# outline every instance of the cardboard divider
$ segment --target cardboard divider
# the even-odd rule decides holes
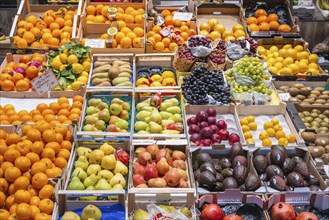
[[[147,0],[146,9],[147,7],[147,17],[150,18],[154,16],[153,14],[153,10],[154,10],[159,13],[161,13],[162,10],[169,10],[171,13],[175,11],[181,11],[182,7],[182,6],[173,5],[171,6],[165,5],[167,6],[155,5],[154,6],[153,0]],[[197,12],[197,8],[194,1],[192,0],[188,0],[188,1],[187,5],[184,6],[186,10],[186,12],[190,12],[193,13],[192,20],[196,20]]]

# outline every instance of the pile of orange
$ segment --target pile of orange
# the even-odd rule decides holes
[[[130,7],[125,8],[119,7],[116,8],[109,5],[98,4],[94,5],[91,4],[86,7],[86,14],[87,12],[86,21],[88,23],[106,23],[110,24],[114,18],[110,17],[114,14],[115,16],[115,20],[121,25],[127,26],[125,25],[127,24],[140,24],[142,25],[144,21],[143,15],[145,14],[145,10],[142,8],[136,8],[138,9],[128,6]],[[110,9],[116,10],[116,12],[110,13],[109,10]]]
[[[247,17],[246,22],[251,32],[264,31],[271,31],[269,30],[284,32],[289,32],[291,31],[291,27],[289,25],[285,24],[279,24],[278,19],[279,21],[279,18],[277,14],[270,14],[268,15],[266,11],[263,9],[259,9],[255,11],[255,16]]]
[[[0,91],[27,91],[31,89],[30,81],[43,73],[43,68],[40,69],[35,66],[29,64],[33,61],[37,61],[41,63],[41,67],[46,64],[44,59],[42,55],[37,53],[32,54],[34,55],[24,55],[20,57],[18,63],[13,62],[9,62],[1,69],[0,82]],[[22,68],[25,72],[23,74],[14,71],[18,68]]]
[[[32,124],[27,124],[22,127],[20,134],[13,133],[7,134],[4,130],[0,130],[0,219],[27,219],[42,220],[51,219],[54,207],[53,195],[55,190],[53,183],[47,179],[61,176],[63,168],[67,166],[72,146],[72,134],[67,125],[57,125],[53,127],[45,119]]]
[[[76,11],[70,10],[65,7],[60,7],[57,11],[49,10],[43,13],[42,17],[38,17],[34,15],[30,15],[24,20],[19,21],[17,25],[17,29],[16,36],[14,36],[14,41],[15,45],[19,48],[25,48],[29,47],[34,48],[48,48],[46,46],[57,47],[66,43],[70,42],[72,31],[74,16],[76,13]]]
[[[0,105],[0,124],[9,124],[18,125],[24,122],[33,122],[37,123],[41,121],[49,124],[53,126],[64,124],[72,124],[72,120],[79,120],[82,108],[84,97],[77,95],[73,97],[73,103],[70,105],[68,98],[64,97],[60,97],[57,102],[53,102],[48,105],[44,103],[41,103],[37,105],[36,109],[31,110],[30,112],[23,110],[16,112],[14,106],[10,104],[7,104],[3,106]]]

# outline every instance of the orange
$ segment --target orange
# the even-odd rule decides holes
[[[280,138],[284,138],[285,137],[285,133],[283,131],[279,130],[280,131],[276,131],[275,136],[275,137],[278,141]]]
[[[9,149],[4,153],[3,157],[4,155],[4,158],[6,161],[14,163],[14,162],[16,159],[17,158],[22,155],[20,153],[17,149]]]
[[[6,199],[6,195],[1,191],[0,192],[0,207],[3,207],[4,204]]]
[[[136,24],[142,24],[143,22],[143,16],[141,15],[135,15],[134,20]]]
[[[6,143],[7,145],[16,144],[20,141],[21,138],[20,137],[18,134],[12,133],[13,134],[8,134],[6,138]]]
[[[54,192],[54,187],[52,185],[48,184],[44,186],[43,186],[39,192],[39,194],[38,194],[40,199],[50,199],[52,196]]]
[[[42,138],[44,142],[49,143],[47,142],[52,142],[56,140],[55,133],[56,132],[52,129],[49,129],[45,130],[42,134]]]
[[[18,28],[16,33],[19,37],[23,37],[23,33],[27,30],[24,28]]]
[[[23,37],[30,45],[35,39],[35,37],[31,31],[26,31],[23,33]]]
[[[288,143],[292,143],[296,142],[296,136],[293,134],[288,134],[290,135],[286,135],[286,139],[288,140]]]
[[[30,207],[32,211],[32,218],[33,218],[38,214],[40,214],[40,211],[38,207],[33,205],[30,206]]]
[[[35,66],[29,66],[26,70],[26,77],[30,79],[33,79],[38,76],[38,72],[39,72],[37,67]]]
[[[57,102],[61,105],[61,104],[65,103],[69,104],[69,101],[67,97],[60,97]]]
[[[258,25],[253,23],[248,26],[250,31],[253,32],[261,30],[260,29]]]
[[[285,32],[290,32],[291,31],[291,27],[290,26],[286,24],[283,24],[279,26],[278,31]]]
[[[46,115],[45,115],[44,119],[49,123],[50,122],[57,119],[56,118],[53,114],[48,114]]]
[[[57,153],[58,153],[60,149],[60,144],[56,142],[50,142],[46,144],[45,147],[46,148],[50,148],[54,150],[56,154]]]
[[[84,98],[80,95],[75,95],[73,98],[73,102],[80,101],[82,104],[84,100]]]
[[[40,159],[39,155],[33,152],[31,152],[27,154],[26,157],[30,159],[32,165],[40,160]]]
[[[178,45],[175,43],[170,43],[169,48],[170,51],[174,51],[175,49]]]
[[[6,161],[2,163],[1,166],[2,171],[5,172],[6,170],[7,169],[14,166],[12,162]]]
[[[23,177],[29,178],[28,179],[30,182],[32,177],[30,171],[27,171],[23,173],[22,176]]]
[[[53,47],[58,46],[59,46],[60,42],[58,41],[60,40],[54,37],[50,39],[49,39],[47,43],[51,46],[55,46]]]
[[[132,46],[132,42],[131,38],[125,36],[125,37],[122,38],[120,42],[121,47],[124,48],[130,48]]]
[[[4,173],[4,175],[7,181],[8,180],[10,182],[14,182],[17,178],[21,176],[21,172],[19,168],[15,167],[10,167],[9,169],[8,167]]]
[[[15,86],[14,83],[10,80],[7,79],[1,82],[1,90],[6,91],[13,91]]]
[[[0,209],[0,219],[8,219],[10,215],[10,214],[7,210],[3,209]]]
[[[9,210],[11,206],[15,203],[15,200],[14,195],[11,195],[7,197],[6,200],[5,205],[5,209],[6,207],[8,211]]]
[[[61,104],[61,109],[65,109],[70,110],[71,108],[70,104],[66,103],[62,103],[64,104]]]
[[[31,195],[29,191],[20,189],[21,190],[17,190],[14,195],[15,201],[15,202],[19,204],[20,203],[29,203],[31,199]]]
[[[42,41],[43,39],[44,43],[47,43],[49,39],[50,39],[52,38],[52,34],[50,33],[43,33],[42,36]]]
[[[268,24],[270,25],[270,29],[273,30],[278,30],[279,26],[279,23],[276,21],[272,21]]]
[[[40,196],[32,196],[30,202],[28,203],[32,206],[39,206],[40,201],[41,201],[39,197]]]
[[[174,25],[173,20],[173,16],[169,15],[170,16],[165,17],[165,25],[167,26],[171,25],[169,26],[173,26]]]
[[[263,140],[262,141],[262,145],[266,147],[271,147],[272,146],[272,142],[271,139],[267,138]]]
[[[19,190],[27,190],[30,184],[30,182],[28,178],[29,177],[23,176],[21,176],[17,178],[14,183],[14,188],[16,191]]]
[[[32,180],[32,184],[34,188],[39,189],[40,189],[48,183],[48,178],[46,174],[44,173],[38,173],[34,175],[33,174]]]
[[[58,17],[54,20],[56,21],[54,22],[58,24],[60,28],[64,27],[64,22],[65,22],[64,18]]]
[[[62,32],[62,31],[58,29],[54,29],[52,32],[52,36],[56,38],[59,38],[61,36]],[[65,33],[67,33],[66,31]]]
[[[41,132],[39,130],[35,129],[32,129],[28,130],[26,134],[28,139],[29,140],[33,142],[38,141],[40,141],[41,137]]]
[[[48,129],[51,129],[51,127],[49,123],[45,121],[41,121],[37,123],[36,124],[36,129],[40,131],[41,133]]]
[[[87,14],[90,15],[95,15],[96,13],[96,9],[94,5],[88,5],[86,9]]]
[[[20,117],[24,115],[28,115],[29,114],[28,111],[24,110],[20,110],[18,113],[18,114]]]
[[[20,48],[24,48],[28,47],[28,43],[25,39],[21,38],[22,39],[18,39],[16,43],[17,47]]]
[[[63,122],[64,125],[68,124],[72,124],[72,121],[71,120],[67,120]]]
[[[18,219],[30,219],[32,216],[32,210],[28,204],[26,203],[21,203],[16,206],[16,215]]]
[[[48,215],[44,213],[39,213],[35,215],[34,220],[51,220],[51,215]]]
[[[58,133],[62,134],[64,137],[67,133],[68,129],[68,127],[64,125],[59,125],[55,127],[55,132]]]
[[[126,14],[122,17],[124,17],[124,22],[128,24],[130,23],[134,23],[134,16],[133,16],[129,14]]]
[[[72,143],[68,140],[64,140],[60,145],[61,145],[61,149],[65,149],[70,151],[72,147]]]
[[[255,15],[257,18],[261,16],[267,16],[267,12],[263,9],[258,9],[257,11],[256,9]]]
[[[166,10],[162,10],[161,13],[163,16],[164,17],[169,16],[167,15],[171,15],[171,12],[169,10],[165,9]]]
[[[152,31],[155,33],[160,33],[160,32],[162,29],[160,26],[156,25],[152,27]]]
[[[57,157],[54,161],[54,165],[57,167],[61,168],[62,169],[66,167],[67,165],[67,160],[61,157]]]
[[[28,31],[35,26],[31,23],[25,23],[24,28]]]
[[[32,165],[31,170],[31,174],[34,175],[38,173],[45,173],[45,172],[47,168],[45,164],[46,163],[44,163],[40,161],[36,162]]]
[[[0,191],[4,192],[8,192],[7,191],[9,187],[8,181],[4,178],[0,178]]]
[[[278,19],[278,15],[274,14],[270,14],[268,17],[268,21],[270,22],[271,21],[278,21],[279,17]]]
[[[30,32],[36,37],[41,37],[41,32],[39,28],[35,27],[34,27],[30,29]]]
[[[0,139],[1,139],[5,140],[7,135],[7,134],[4,130],[0,129]]]
[[[19,58],[19,62],[21,63],[25,63],[26,64],[31,61],[31,56],[27,55],[23,55],[23,56]]]
[[[47,28],[46,23],[42,21],[38,21],[35,27],[39,29],[39,30],[43,30],[43,29]]]
[[[63,123],[66,119],[67,121],[67,117],[64,115],[59,115],[57,118],[57,120],[61,123]]]
[[[68,161],[70,156],[70,151],[66,149],[60,149],[57,155],[55,156],[57,157],[61,157]]]
[[[30,111],[30,114],[33,118],[33,116],[41,114],[41,112],[39,110],[35,109]]]
[[[83,106],[82,102],[78,101],[74,101],[72,105],[72,108],[77,108],[81,110],[82,108],[82,104]]]
[[[73,113],[69,115],[68,119],[72,121],[74,120],[78,120],[80,116],[79,114]],[[162,44],[164,43],[158,42]]]
[[[259,26],[261,31],[269,31],[270,29],[270,25],[268,23],[264,22],[262,22]]]
[[[31,163],[30,159],[24,156],[19,156],[21,157],[16,158],[15,162],[15,166],[21,170],[22,171],[26,171],[30,169]]]
[[[51,159],[51,160],[55,158],[55,151],[51,148],[47,148],[43,149],[43,150],[41,154],[41,158],[47,158]]]
[[[8,116],[16,115],[17,114],[15,110],[9,110],[4,113]]]
[[[31,24],[36,25],[37,21],[38,21],[37,17],[34,15],[30,15],[30,16],[26,18],[26,22],[33,23]]]
[[[41,213],[45,213],[50,215],[53,211],[54,207],[54,202],[52,200],[48,199],[44,199],[40,201],[39,208]]]
[[[44,119],[42,115],[37,115],[33,116],[33,121],[36,122]]]
[[[257,18],[254,17],[250,17],[246,19],[246,21],[247,25],[254,24],[258,24],[258,22]]]
[[[54,23],[52,23],[49,25],[49,29],[52,31],[56,29],[60,29],[60,28],[59,24],[52,22]]]
[[[48,158],[43,158],[39,161],[45,164],[47,169],[49,169],[53,168],[54,164],[53,164],[52,160],[51,160]]]
[[[265,22],[267,23],[268,22],[268,18],[265,16],[261,16],[257,18],[258,24],[262,24],[260,23]]]
[[[14,205],[13,203],[9,209],[10,214],[17,216],[14,214],[16,214],[16,210],[17,204],[15,201]],[[16,216],[15,218],[17,218]]]

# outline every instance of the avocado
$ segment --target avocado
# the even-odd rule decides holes
[[[198,170],[194,171],[193,176],[194,174],[194,179],[197,180],[201,172],[200,173],[200,169],[196,169]]]
[[[288,174],[287,179],[288,185],[294,187],[300,187],[304,186],[304,181],[303,177],[298,173],[296,172],[292,172]]]
[[[232,160],[237,156],[239,155],[243,155],[243,151],[242,147],[240,143],[234,143],[231,147],[229,153],[231,161]]]
[[[269,183],[271,188],[272,187],[274,189],[275,189],[279,191],[285,191],[286,189],[286,184],[284,179],[280,176],[274,176],[270,179]]]
[[[212,162],[216,171],[217,172],[221,172],[222,170],[222,168],[219,162],[219,159],[212,159]]]
[[[258,174],[265,172],[266,168],[268,164],[267,158],[264,156],[262,155],[258,155],[254,157],[253,162],[255,168]]]
[[[262,181],[266,181],[267,180],[267,176],[266,173],[263,173],[259,175],[260,180]]]
[[[242,191],[246,191],[246,187],[245,184],[243,184],[239,186],[241,192]]]
[[[244,183],[245,180],[248,174],[247,168],[244,166],[237,166],[233,168],[233,176],[238,183],[239,185],[243,183]]]
[[[231,168],[226,168],[222,170],[221,174],[222,174],[224,178],[228,177],[232,177],[233,175],[233,169]]]
[[[198,180],[199,186],[204,187],[210,189],[214,187],[215,187],[216,181],[216,179],[212,173],[208,171],[203,171],[205,172],[201,172],[198,178]]]
[[[224,180],[224,177],[222,176],[223,175],[217,172],[215,176],[216,180],[216,181],[221,182]]]
[[[298,156],[295,156],[291,158],[293,159],[293,160],[296,164],[300,162],[303,162],[303,159],[302,158]]]
[[[248,176],[245,181],[245,185],[246,191],[254,191],[258,189],[261,185],[261,181],[259,177],[254,174],[252,174]]]
[[[223,191],[223,183],[221,182],[216,182],[216,184],[214,190],[217,191]]]
[[[283,179],[284,175],[283,172],[280,167],[279,167],[275,165],[269,165],[266,169],[266,174],[268,179],[271,179],[272,177],[278,175],[276,176],[281,176]]]
[[[223,188],[224,190],[229,189],[238,188],[238,185],[235,179],[231,177],[228,177],[224,179],[223,182]]]
[[[264,156],[267,158],[268,164],[272,164],[271,161],[271,160],[270,156],[271,152],[269,152]]]
[[[248,162],[246,157],[242,155],[239,155],[235,157],[234,158],[232,162],[233,167],[239,166],[243,166],[247,167],[248,166]]]
[[[295,162],[294,160],[290,158],[286,158],[284,162],[283,163],[282,169],[285,175],[286,175],[293,171],[296,163]]]
[[[310,175],[309,183],[310,185],[314,185],[319,186],[319,179],[316,177],[312,175]]]
[[[300,173],[298,174],[302,174],[300,175],[307,180],[308,180],[310,176],[310,172],[307,164],[305,163],[307,162],[302,161],[298,163],[297,164],[295,167],[295,172]]]
[[[270,156],[271,163],[280,167],[282,167],[283,164],[285,160],[285,155],[283,151],[279,149],[275,149],[271,151]]]
[[[208,161],[211,161],[212,158],[211,157],[208,153],[199,153],[196,158],[196,160],[198,164],[199,167],[204,163]]]
[[[200,167],[200,172],[207,171],[211,172],[214,176],[216,173],[216,171],[214,165],[210,162],[207,162],[203,163]]]
[[[226,168],[230,168],[232,166],[230,160],[227,158],[222,158],[219,162],[223,169]]]

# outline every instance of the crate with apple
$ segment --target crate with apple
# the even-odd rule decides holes
[[[195,191],[194,186],[194,182],[190,175],[191,171],[190,154],[187,145],[177,143],[176,145],[174,141],[157,141],[157,142],[149,140],[149,141],[133,143],[133,148],[131,149],[132,161],[130,168],[132,172],[129,184],[129,193],[165,193],[192,193]]]
[[[183,124],[184,120],[184,115],[183,113],[179,90],[164,90],[162,93],[157,90],[147,90],[151,95],[147,96],[143,96],[142,92],[135,93],[136,110],[134,118],[134,129],[133,138],[140,139],[150,139],[148,138],[156,139],[177,138],[181,139],[185,139],[186,137],[184,126]]]

